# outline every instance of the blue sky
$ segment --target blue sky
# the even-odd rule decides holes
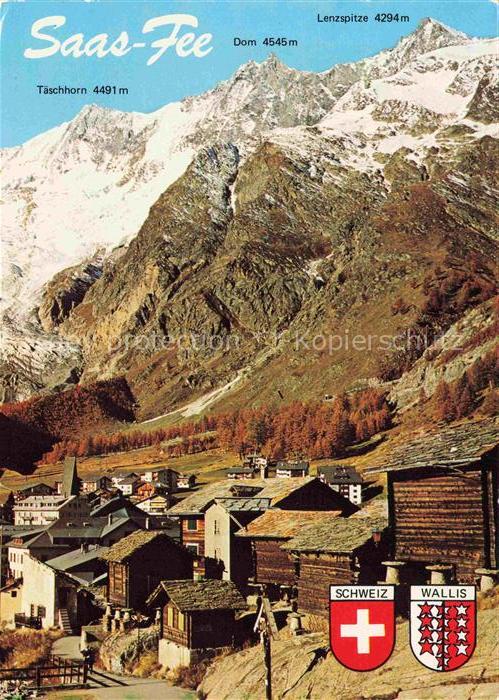
[[[112,0],[97,2],[47,2],[43,0],[1,4],[2,17],[1,58],[2,77],[1,146],[17,145],[48,129],[72,118],[84,105],[92,102],[119,109],[149,112],[188,95],[201,93],[228,77],[242,64],[251,59],[262,61],[271,50],[262,44],[263,38],[284,36],[298,41],[298,47],[276,47],[274,51],[285,63],[298,69],[320,71],[340,62],[354,61],[393,46],[401,36],[413,31],[422,18],[429,16],[473,36],[496,36],[498,4],[487,0],[444,0],[438,3],[423,0],[350,2],[344,1],[328,2],[256,1],[179,2],[135,0]],[[26,48],[41,48],[49,45],[31,37],[31,26],[36,20],[53,15],[65,16],[66,24],[58,29],[48,28],[44,31],[61,41],[76,33],[83,33],[85,41],[97,34],[109,34],[108,46],[123,30],[129,34],[130,43],[145,42],[146,47],[134,49],[121,58],[109,55],[102,58],[83,56],[77,59],[57,53],[52,56],[34,60],[23,57]],[[184,28],[181,32],[211,33],[213,50],[204,57],[187,56],[181,59],[171,47],[154,65],[146,66],[148,58],[157,51],[149,46],[151,42],[169,34],[169,29],[159,28],[150,34],[142,34],[144,23],[151,18],[174,13],[194,15],[200,24],[197,29]],[[369,15],[370,21],[365,24],[318,24],[317,14],[352,14]],[[54,86],[87,87],[88,95],[37,95],[37,84]],[[411,17],[408,23],[379,24],[373,20],[377,12],[396,12]],[[102,84],[128,88],[128,95],[97,95],[92,93],[93,86]],[[257,47],[233,47],[233,37],[257,39]]]

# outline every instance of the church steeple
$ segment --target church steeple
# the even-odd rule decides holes
[[[81,481],[78,476],[77,472],[76,457],[72,456],[70,457],[66,457],[64,464],[64,468],[62,488],[62,494],[67,498],[74,495],[78,495],[80,493]]]

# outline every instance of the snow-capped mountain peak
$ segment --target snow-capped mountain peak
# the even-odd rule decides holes
[[[168,105],[150,114],[118,111],[92,104],[85,107],[71,120],[15,148],[5,149],[3,156],[4,210],[4,245],[6,261],[16,272],[4,287],[4,306],[31,308],[44,284],[58,271],[81,262],[102,248],[109,250],[128,241],[137,233],[151,206],[165,189],[182,174],[199,147],[221,140],[236,143],[243,155],[251,151],[270,131],[318,124],[331,114],[379,101],[380,90],[386,90],[381,99],[391,99],[389,77],[400,73],[404,68],[445,47],[458,46],[465,52],[477,41],[428,18],[410,35],[400,40],[396,47],[354,64],[338,65],[322,73],[305,72],[288,67],[273,53],[261,63],[250,61],[239,68],[232,77],[202,95]],[[467,96],[480,77],[470,70],[465,87]]]

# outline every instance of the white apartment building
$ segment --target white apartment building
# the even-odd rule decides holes
[[[90,508],[86,498],[77,496],[71,496],[68,498],[62,495],[35,495],[27,498],[17,503],[13,508],[14,514],[14,524],[19,525],[38,526],[49,525],[62,518],[69,521],[74,520],[79,521],[90,516]]]

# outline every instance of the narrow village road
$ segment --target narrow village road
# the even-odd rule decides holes
[[[54,691],[47,697],[54,700],[110,700],[193,700],[197,697],[195,692],[172,686],[164,680],[133,678],[129,676],[120,676],[100,669],[92,672],[89,677],[89,685],[87,689]],[[79,648],[80,636],[68,636],[55,641],[52,650],[54,654],[65,658],[82,660]]]

